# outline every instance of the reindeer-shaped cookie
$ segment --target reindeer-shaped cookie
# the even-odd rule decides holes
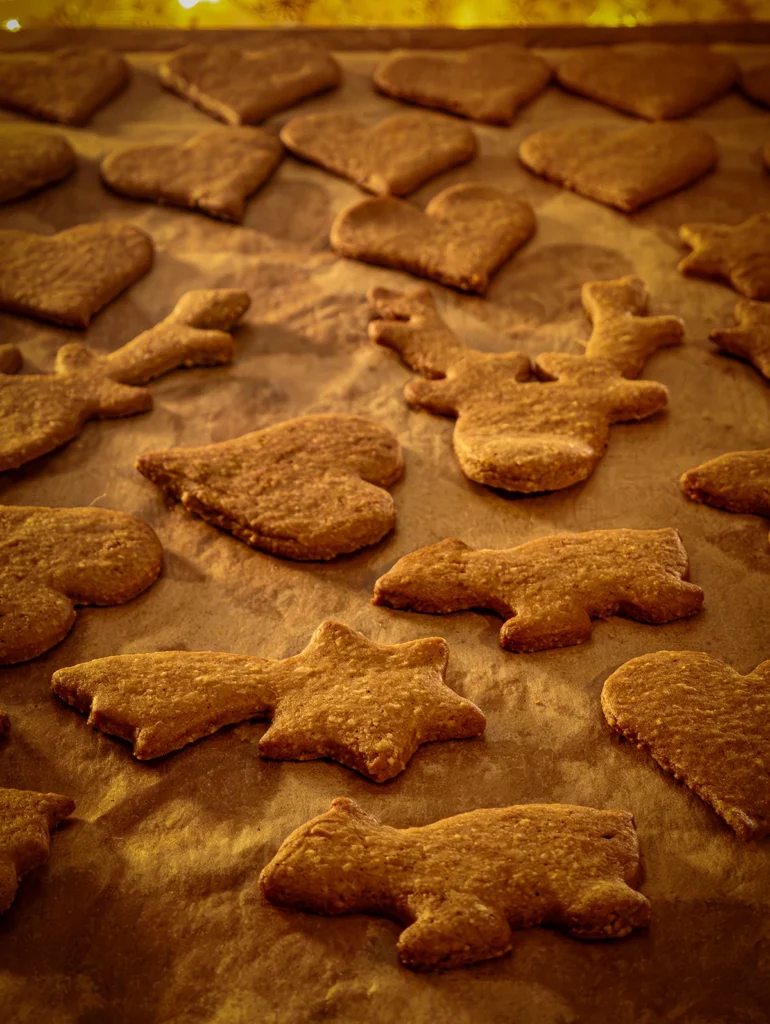
[[[419,970],[459,967],[505,954],[512,946],[512,929],[544,924],[556,926],[581,939],[620,938],[649,922],[649,901],[632,887],[640,874],[638,841],[631,813],[565,805],[527,805],[475,810],[420,827],[397,829],[384,825],[348,798],[337,798],[328,810],[299,828],[287,838],[259,878],[263,893],[273,904],[322,914],[371,913],[391,918],[404,928],[397,943],[402,963]]]
[[[160,323],[108,355],[98,355],[79,342],[65,344],[57,353],[54,374],[14,376],[0,372],[0,471],[13,469],[62,445],[76,436],[88,419],[126,416],[148,410],[152,405],[151,392],[139,386],[179,366],[209,366],[230,362],[233,354],[233,342],[229,333],[248,308],[249,298],[245,292],[224,289],[187,292],[177,303],[172,313]],[[7,367],[14,368],[9,353]]]
[[[565,488],[589,476],[605,452],[611,423],[645,418],[665,407],[669,393],[662,383],[626,380],[637,373],[654,349],[679,342],[683,330],[681,321],[673,317],[643,319],[637,312],[646,308],[646,289],[639,279],[625,278],[615,282],[591,283],[584,290],[584,301],[595,325],[586,356],[547,353],[536,360],[532,378],[529,357],[518,352],[490,354],[466,347],[441,320],[427,288],[403,295],[378,288],[369,293],[370,302],[383,319],[372,322],[368,330],[374,342],[397,350],[406,364],[434,380],[412,380],[404,390],[408,401],[433,413],[458,417],[453,439],[461,469],[471,480],[504,490],[525,493]]]
[[[0,913],[6,911],[13,902],[21,876],[48,861],[50,845],[49,831],[73,812],[75,805],[70,798],[58,794],[12,789],[0,788]]]

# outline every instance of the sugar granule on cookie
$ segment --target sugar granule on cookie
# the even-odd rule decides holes
[[[152,397],[148,390],[139,386],[179,366],[211,366],[231,362],[234,343],[228,331],[233,329],[249,306],[249,295],[237,290],[191,291],[182,296],[169,316],[125,345],[106,355],[97,354],[79,342],[66,344],[57,351],[54,373],[11,376],[0,374],[0,471],[12,469],[59,447],[78,435],[87,420],[129,416],[152,408]]]
[[[711,223],[694,223],[682,225],[679,230],[680,240],[693,250],[678,264],[678,269],[685,275],[719,279],[730,284],[734,290],[750,299],[770,299],[770,211],[754,215],[738,225]]]
[[[57,50],[46,54],[7,54],[0,56],[0,106],[39,118],[77,126],[86,124],[94,113],[118,92],[127,83],[130,73],[128,64],[122,57],[108,50],[83,46]]]
[[[494,124],[509,124],[521,106],[525,105],[544,89],[551,77],[551,69],[545,61],[524,48],[506,43],[495,43],[466,49],[446,51],[394,50],[380,61],[374,73],[374,84],[381,92],[423,106],[438,108],[460,116]]]
[[[283,760],[330,758],[381,783],[402,772],[421,743],[479,736],[485,729],[485,718],[476,706],[450,689],[444,679],[449,650],[445,641],[434,637],[393,645],[378,644],[342,623],[326,620],[316,629],[307,647],[299,655],[281,660],[218,653],[174,651],[110,657],[58,670],[52,678],[52,692],[89,716],[89,725],[131,741],[137,759],[157,758],[226,726],[248,719],[267,719],[271,724],[258,745],[262,756]]]
[[[108,606],[127,603],[154,583],[162,569],[163,553],[159,540],[151,528],[141,520],[126,513],[93,507],[63,508],[0,506],[0,563],[6,570],[0,578],[0,665],[16,664],[38,656],[61,641],[69,632],[76,620],[74,605]]]
[[[395,349],[408,365],[437,380],[413,380],[404,388],[407,401],[434,414],[457,417],[452,441],[462,471],[470,480],[507,491],[529,493],[565,488],[589,477],[606,451],[611,423],[647,418],[666,406],[668,390],[656,381],[628,381],[606,360],[554,353],[543,354],[536,360],[533,379],[528,357],[516,351],[502,354],[485,353],[463,346],[440,320],[427,290],[402,295],[376,288],[368,298],[383,319],[369,324],[369,335],[376,343]],[[641,359],[641,350],[636,348],[635,359]]]
[[[270,178],[283,157],[283,147],[276,137],[261,129],[247,126],[215,128],[198,134],[181,144],[155,144],[124,147],[110,153],[101,163],[101,177],[114,191],[133,198],[160,202],[199,210],[211,216],[239,223],[244,217],[247,199]]]
[[[305,41],[297,40],[249,52],[225,44],[209,45],[191,44],[177,51],[160,65],[159,76],[164,85],[213,116],[229,124],[253,124],[304,99],[337,86],[341,79],[340,66],[326,51]]]
[[[29,316],[70,327],[87,327],[92,317],[104,306],[151,269],[153,258],[153,245],[149,236],[135,226],[117,221],[78,225],[49,236],[18,230],[0,230],[0,310]]]
[[[698,613],[704,600],[701,588],[685,580],[689,569],[687,553],[676,530],[670,528],[655,530],[616,529],[547,536],[509,549],[474,550],[459,539],[447,539],[405,555],[375,583],[373,603],[396,609],[438,614],[485,608],[507,619],[500,631],[500,646],[514,652],[531,652],[583,643],[591,638],[592,619],[606,619],[619,614],[644,623],[661,624]]]
[[[741,298],[735,305],[736,327],[714,329],[708,337],[722,350],[752,363],[770,381],[770,309],[766,304]]]
[[[758,515],[770,518],[770,449],[732,452],[721,455],[684,473],[680,479],[682,490],[691,500],[733,512]]]
[[[3,124],[0,128],[0,203],[11,201],[37,191],[60,180],[72,172],[77,162],[75,151],[63,135],[14,124]]]
[[[605,681],[601,699],[605,717],[612,728],[651,756],[665,770],[686,785],[719,814],[742,840],[759,839],[770,833],[770,660],[743,676],[721,660],[699,651],[661,651],[627,661]]]
[[[68,797],[56,794],[4,788],[0,788],[0,914],[8,909],[14,900],[20,880],[23,875],[47,862],[50,851],[50,831],[72,814],[75,808],[74,802]]]
[[[330,241],[332,248],[341,255],[366,262],[403,270],[462,290],[484,294],[490,278],[533,234],[536,226],[532,208],[525,200],[481,183],[462,183],[448,188],[434,196],[423,211],[405,201],[391,197],[365,199],[343,210],[336,218],[331,228]]]
[[[323,113],[300,116],[288,122],[280,132],[281,140],[292,153],[353,181],[368,191],[380,195],[405,196],[441,172],[471,160],[476,153],[477,146],[474,131],[460,122],[440,115],[420,112],[406,112],[392,115],[374,124],[352,114]]]
[[[689,125],[659,124],[634,125],[626,128],[603,122],[587,122],[580,124],[565,124],[540,130],[526,137],[519,145],[518,157],[527,168],[550,181],[624,212],[631,212],[652,201],[688,186],[713,168],[717,164],[718,152],[713,138],[705,132]]]
[[[416,970],[455,968],[504,955],[513,946],[512,930],[551,924],[578,939],[617,939],[649,923],[649,901],[634,888],[640,876],[639,846],[633,818],[629,812],[554,804],[535,804],[474,810],[418,827],[398,829],[383,825],[350,798],[335,798],[329,810],[289,834],[258,879],[264,896],[274,905],[328,915],[367,913],[391,918],[403,928],[397,946],[401,962]]]
[[[341,414],[298,417],[227,441],[196,448],[178,448],[140,454],[135,466],[146,478],[182,503],[186,509],[250,545],[276,555],[299,560],[326,560],[379,542],[395,525],[395,504],[385,488],[395,483],[403,474],[403,459],[399,443],[391,432],[363,417]]]
[[[610,46],[588,46],[556,62],[555,72],[558,82],[566,88],[612,107],[652,120],[683,117],[720,96],[732,86],[738,76],[738,66],[731,56],[697,44],[635,43]]]

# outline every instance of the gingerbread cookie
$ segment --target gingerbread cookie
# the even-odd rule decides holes
[[[454,693],[444,682],[449,647],[441,638],[428,638],[395,645],[380,645],[342,623],[326,620],[316,629],[307,647],[297,656],[281,660],[217,653],[176,651],[109,657],[57,671],[52,678],[53,693],[88,715],[90,725],[133,742],[134,754],[139,759],[157,758],[230,724],[249,719],[264,719],[272,722],[258,745],[262,756],[284,760],[330,758],[381,783],[401,773],[421,743],[479,736],[485,729],[485,718],[475,705]]]
[[[188,45],[176,52],[159,67],[159,74],[163,85],[187,99],[208,113],[229,124],[253,124],[304,99],[337,86],[341,79],[340,67],[334,59],[322,49],[303,40],[269,47],[255,52],[248,52],[226,45]]]
[[[56,133],[11,124],[0,126],[0,202],[8,202],[39,190],[67,176],[75,167],[77,162],[75,152],[65,137]]]
[[[245,292],[223,289],[187,292],[178,302],[172,313],[158,324],[108,355],[98,355],[80,343],[69,343],[58,350],[53,374],[0,376],[0,471],[12,469],[59,447],[75,437],[89,419],[126,416],[148,410],[153,404],[149,391],[136,385],[145,383],[179,366],[210,366],[231,362],[234,342],[229,334],[248,307],[250,299]]]
[[[691,500],[734,512],[770,517],[770,448],[765,450],[741,451],[724,454],[686,472],[680,479],[682,490]]]
[[[520,107],[526,104],[545,88],[551,77],[551,69],[544,61],[524,48],[505,43],[476,46],[466,50],[439,51],[395,50],[381,60],[374,73],[374,83],[381,92],[423,106],[439,108],[464,117],[493,124],[509,124]]]
[[[755,101],[766,106],[770,106],[770,64],[764,64],[742,72],[739,81],[739,85],[746,96]]]
[[[470,480],[505,490],[526,493],[560,489],[586,479],[599,463],[608,443],[611,423],[642,419],[664,408],[668,399],[667,389],[658,382],[625,380],[606,360],[551,353],[539,357],[534,366],[539,379],[530,379],[529,357],[517,352],[498,354],[483,353],[450,341],[451,333],[441,322],[428,291],[401,295],[377,288],[370,293],[370,301],[385,320],[369,324],[369,334],[377,343],[396,349],[409,366],[443,379],[411,382],[404,388],[407,401],[438,415],[457,416],[452,442],[462,470]],[[615,294],[618,309],[623,296]]]
[[[700,45],[652,43],[588,47],[558,62],[555,71],[558,82],[568,89],[607,105],[652,120],[683,117],[720,96],[732,86],[738,76],[738,66],[731,57]]]
[[[10,375],[17,372],[20,368],[22,364],[22,359],[21,354],[16,346],[9,344],[0,344],[0,374]]]
[[[752,363],[766,378],[770,379],[770,308],[759,302],[742,299],[735,306],[735,316],[738,326],[731,328],[714,329],[709,338],[716,343],[720,349]]]
[[[441,172],[472,159],[476,152],[476,139],[473,131],[463,124],[440,115],[418,112],[406,112],[390,116],[373,125],[352,114],[325,113],[300,116],[289,122],[280,133],[281,140],[292,153],[347,178],[374,194],[405,196]]]
[[[10,735],[11,723],[9,715],[4,711],[0,710],[0,737],[4,737]]]
[[[13,902],[21,876],[47,862],[50,850],[50,831],[72,814],[76,806],[70,798],[56,794],[4,788],[0,788],[0,913],[6,911]]]
[[[500,633],[500,646],[511,651],[530,652],[578,644],[590,640],[593,619],[606,619],[618,614],[643,622],[658,624],[695,614],[702,606],[703,592],[699,587],[686,581],[689,559],[676,529],[642,530],[621,529],[550,535],[510,549],[473,550],[459,539],[447,539],[405,555],[375,583],[373,603],[397,609],[438,614],[481,608],[493,611],[506,619]]]
[[[492,187],[475,183],[462,183],[448,188],[437,194],[423,211],[407,202],[390,197],[362,200],[342,211],[332,225],[330,240],[332,248],[342,255],[362,261],[403,270],[467,291],[484,293],[493,274],[535,231],[535,215],[526,201]]]
[[[162,568],[163,552],[157,536],[146,523],[129,514],[95,507],[77,508],[59,508],[0,506],[0,564],[5,568],[0,580],[0,664],[16,664],[38,656],[61,641],[69,632],[75,621],[74,605],[106,606],[126,603],[148,588],[157,578]]]
[[[643,281],[639,277],[627,276],[616,280],[585,283],[581,291],[581,299],[587,315],[592,322],[593,328],[585,353],[587,357],[608,360],[625,378],[637,378],[649,357],[661,348],[679,345],[684,337],[684,322],[677,316],[647,316],[649,293]]]
[[[579,939],[618,939],[649,922],[649,902],[634,888],[640,873],[638,841],[631,813],[555,804],[478,809],[418,827],[397,829],[384,825],[349,798],[335,798],[329,810],[289,834],[259,877],[260,886],[267,899],[275,905],[329,915],[371,913],[390,918],[405,928],[397,941],[400,960],[415,970],[454,968],[506,954],[513,944],[512,930],[550,924]]]
[[[627,661],[605,681],[601,697],[603,711],[610,726],[637,746],[714,808],[742,840],[758,839],[770,834],[770,661],[765,661],[747,675],[741,675],[721,660],[699,651],[661,651]]]
[[[541,130],[530,135],[521,142],[518,152],[521,162],[533,172],[582,195],[626,212],[631,212],[656,199],[686,187],[714,167],[718,156],[716,145],[710,134],[688,125],[656,124],[635,125],[625,128],[600,122],[577,124],[566,124]]]
[[[79,46],[55,51],[49,54],[8,54],[0,56],[0,106],[39,118],[71,125],[85,125],[91,116],[125,85],[129,77],[129,66],[123,58],[108,50]]]
[[[0,230],[0,309],[72,327],[87,327],[92,317],[104,306],[150,270],[153,259],[153,245],[148,235],[130,224],[114,221],[80,225],[47,237],[19,230]]]
[[[395,502],[385,489],[401,478],[404,460],[397,440],[388,430],[362,417],[340,414],[298,417],[227,441],[191,449],[179,448],[140,454],[135,467],[153,483],[182,502],[185,508],[252,546],[276,555],[299,560],[327,560],[378,542],[395,524]]]
[[[714,278],[728,282],[734,290],[751,299],[770,299],[770,213],[764,212],[753,216],[738,225],[707,223],[684,224],[679,230],[680,240],[694,250],[679,263],[678,268],[685,275]]]
[[[770,170],[770,139],[765,141],[765,142],[762,148],[762,158],[766,169]]]

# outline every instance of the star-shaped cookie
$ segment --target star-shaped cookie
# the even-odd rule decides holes
[[[720,279],[729,283],[736,291],[750,299],[770,299],[770,211],[754,215],[740,224],[694,223],[682,225],[679,230],[680,239],[693,250],[679,264],[678,269],[686,275]]]
[[[710,333],[710,338],[723,350],[751,362],[766,378],[770,379],[770,307],[759,302],[742,299],[736,304],[735,311],[736,327],[715,329]]]
[[[602,693],[602,707],[609,725],[645,752],[712,806],[742,840],[757,839],[770,834],[770,661],[765,661],[747,675],[741,675],[721,660],[699,651],[658,651],[626,662],[606,680]]]
[[[770,449],[763,450],[741,451],[724,454],[684,473],[680,479],[682,490],[691,500],[734,512],[770,517]]]
[[[77,161],[74,150],[65,137],[58,133],[11,124],[0,126],[0,203],[11,201],[41,189],[62,179],[75,168]]]
[[[13,902],[21,876],[48,861],[50,849],[50,830],[72,814],[76,806],[70,798],[56,794],[4,788],[0,788],[0,913],[6,911]]]
[[[91,726],[132,741],[136,758],[149,759],[162,756],[230,724],[249,719],[268,719],[271,724],[258,745],[263,757],[285,760],[333,759],[381,783],[402,772],[415,751],[423,743],[476,736],[484,732],[485,718],[475,705],[456,694],[443,682],[449,651],[444,639],[430,638],[393,645],[380,645],[342,623],[326,620],[316,629],[307,647],[297,656],[278,661],[239,655],[174,651],[104,658],[56,671],[51,682],[55,694],[88,715]]]

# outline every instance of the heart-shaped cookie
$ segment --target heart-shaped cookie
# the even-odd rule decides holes
[[[558,63],[555,70],[557,79],[562,86],[607,105],[652,120],[682,117],[716,98],[730,88],[738,76],[738,66],[732,58],[703,46],[659,43],[640,43],[586,48]]]
[[[43,55],[3,55],[0,59],[0,106],[43,119],[81,126],[129,80],[129,66],[123,58],[108,50],[82,47],[64,49]]]
[[[742,675],[720,660],[705,653],[690,651],[661,651],[628,661],[606,680],[601,696],[603,712],[610,726],[635,744],[712,806],[742,840],[756,839],[770,834],[770,660],[762,663],[748,675]]]
[[[662,123],[637,125],[625,129],[594,122],[579,124],[567,124],[542,130],[525,138],[519,146],[519,159],[533,172],[590,198],[630,213],[650,201],[688,186],[715,166],[718,154],[715,142],[707,133],[689,126]]]
[[[253,124],[310,96],[338,86],[341,76],[340,67],[334,59],[322,49],[303,40],[270,47],[251,54],[227,45],[206,46],[193,44],[180,49],[159,67],[159,74],[163,84],[210,114],[230,124]]]
[[[87,327],[93,315],[125,289],[149,271],[153,258],[153,245],[148,235],[129,224],[117,221],[80,225],[48,237],[18,230],[0,230],[0,309],[30,316],[66,326]]]
[[[484,294],[491,276],[535,231],[535,215],[526,201],[489,186],[463,182],[437,194],[423,211],[405,201],[389,197],[364,200],[344,210],[333,223],[330,236],[331,247],[342,255],[379,265],[393,267],[467,291]]]
[[[511,44],[501,43],[478,46],[465,50],[443,51],[396,50],[384,58],[375,70],[374,83],[380,91],[422,106],[435,107],[463,116],[488,123],[510,124],[519,108],[537,95],[547,84],[551,76],[551,69],[545,62],[525,49]]]
[[[76,165],[76,154],[65,137],[59,134],[10,124],[0,127],[0,203],[19,198],[55,182],[69,174]]]
[[[179,145],[136,145],[112,152],[102,162],[101,173],[104,180],[113,190],[136,199],[154,200],[197,209],[214,217],[237,222],[243,220],[246,199],[268,179],[280,161],[283,153],[281,143],[266,131],[251,127],[223,127],[204,132]]]
[[[373,125],[352,114],[312,114],[293,119],[281,130],[281,141],[295,154],[355,182],[368,191],[378,194],[406,195],[440,172],[472,159],[476,152],[475,134],[465,125],[452,119],[430,113],[410,112],[393,115]]]

